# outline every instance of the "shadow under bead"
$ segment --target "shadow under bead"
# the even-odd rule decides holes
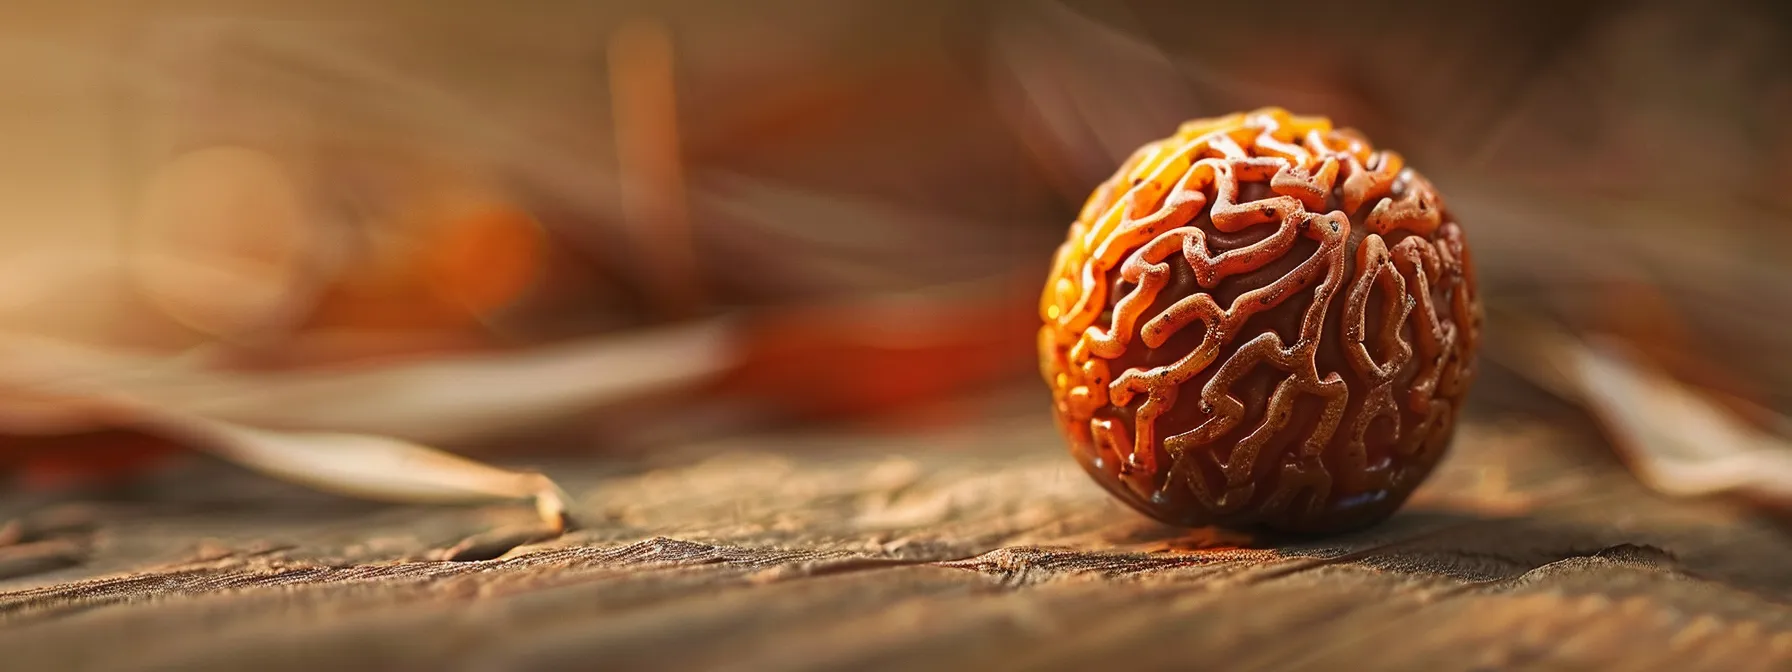
[[[1114,495],[1153,518],[1180,525],[1329,533],[1364,526],[1390,516],[1432,470],[1447,447],[1473,374],[1481,311],[1463,233],[1433,188],[1394,152],[1376,150],[1359,134],[1315,118],[1271,108],[1185,123],[1174,136],[1142,146],[1091,196],[1057,253],[1041,302],[1041,371],[1052,390],[1056,418],[1083,468]]]

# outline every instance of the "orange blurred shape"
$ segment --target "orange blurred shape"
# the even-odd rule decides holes
[[[499,204],[477,210],[446,223],[423,248],[422,275],[439,302],[464,308],[476,315],[487,316],[508,306],[526,293],[540,273],[544,255],[541,232],[535,221],[520,209]]]
[[[457,204],[419,203],[384,230],[371,232],[370,254],[348,267],[324,293],[305,327],[316,328],[453,330],[478,328],[481,322],[524,296],[537,280],[546,255],[543,231],[524,209],[501,199],[481,199]]]
[[[0,436],[0,472],[11,476],[12,482],[27,489],[47,490],[89,485],[109,485],[125,482],[148,470],[167,462],[184,449],[174,442],[127,430],[100,430],[59,436]]]
[[[378,214],[347,228],[330,226],[310,204],[309,185],[281,157],[249,148],[217,145],[184,153],[159,166],[150,176],[132,221],[134,280],[147,299],[174,320],[204,334],[226,337],[282,326],[360,330],[479,330],[482,321],[519,299],[535,283],[545,256],[543,231],[527,211],[485,177],[447,160],[402,159],[394,189],[374,199]]]
[[[1002,299],[934,301],[899,307],[823,307],[769,315],[747,328],[742,365],[719,382],[719,394],[771,404],[800,416],[847,416],[876,414],[957,394],[1024,372],[1034,365],[1033,309],[1025,301]]]

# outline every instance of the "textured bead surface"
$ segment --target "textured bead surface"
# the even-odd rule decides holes
[[[1183,124],[1174,136],[1142,146],[1091,196],[1056,255],[1041,301],[1040,368],[1052,392],[1056,418],[1083,468],[1116,496],[1148,515],[1173,524],[1320,532],[1353,528],[1379,521],[1397,509],[1443,456],[1473,372],[1481,314],[1462,231],[1430,184],[1393,152],[1377,151],[1360,135],[1318,117],[1300,117],[1272,108]]]

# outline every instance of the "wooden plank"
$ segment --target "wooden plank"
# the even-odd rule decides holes
[[[515,508],[380,507],[325,498],[215,466],[172,475],[127,501],[61,504],[19,517],[17,543],[0,551],[0,647],[32,669],[312,669],[329,666],[399,669],[550,669],[566,667],[716,669],[1080,669],[1107,663],[1143,668],[1318,669],[1344,664],[1392,669],[1569,668],[1592,666],[1763,669],[1792,664],[1792,562],[1792,537],[1780,523],[1721,502],[1662,501],[1633,484],[1582,426],[1545,428],[1486,419],[1466,425],[1453,455],[1406,511],[1369,531],[1321,539],[1250,539],[1162,527],[1118,506],[1075,469],[1043,418],[1025,414],[968,428],[907,434],[856,432],[735,438],[626,461],[570,463],[553,470],[577,497],[588,527],[559,539],[527,544],[531,513]]]

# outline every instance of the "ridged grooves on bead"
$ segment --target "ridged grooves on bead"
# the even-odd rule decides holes
[[[1433,188],[1394,152],[1376,151],[1358,133],[1334,128],[1329,120],[1270,109],[1185,123],[1174,136],[1142,146],[1090,197],[1057,253],[1041,302],[1040,360],[1060,424],[1087,471],[1117,496],[1150,515],[1181,525],[1256,525],[1314,531],[1357,526],[1389,515],[1434,466],[1447,444],[1473,371],[1480,312],[1463,235]],[[1247,381],[1268,391],[1241,399],[1236,390]],[[1286,321],[1288,334],[1261,325]],[[1171,297],[1173,284],[1191,291]]]

